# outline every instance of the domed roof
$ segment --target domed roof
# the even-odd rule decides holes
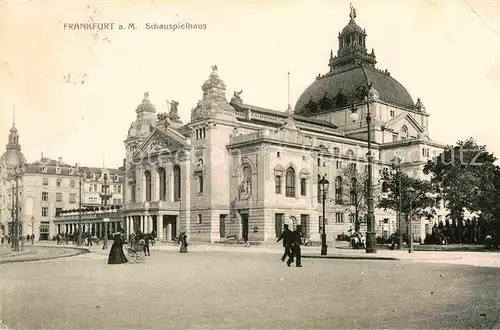
[[[306,89],[299,98],[295,107],[295,113],[298,114],[310,112],[306,109],[311,109],[311,104],[316,104],[318,107],[318,111],[327,110],[337,107],[342,107],[348,105],[355,91],[358,86],[366,86],[368,80],[378,92],[381,101],[407,108],[414,109],[414,103],[410,95],[403,85],[402,85],[388,73],[369,67],[353,67],[352,69],[338,72],[334,72],[321,76]],[[364,68],[366,75],[363,72]]]
[[[10,149],[11,150],[6,150],[3,154],[0,160],[0,162],[5,164],[7,168],[13,168],[17,166],[21,166],[27,164],[26,158],[24,156],[22,152],[18,150]]]
[[[358,26],[352,18],[349,23],[344,28],[341,33],[341,35],[345,35],[350,34],[355,32],[359,33],[363,35],[365,34],[365,31],[359,25]]]

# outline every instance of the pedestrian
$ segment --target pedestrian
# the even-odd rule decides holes
[[[31,240],[32,244],[34,244],[35,236],[33,233],[31,236]]]
[[[187,234],[186,236],[185,232],[181,232],[181,234],[179,236],[179,241],[181,245],[180,249],[180,253],[188,253],[187,246],[188,246],[187,239]]]
[[[56,240],[58,246],[60,243],[60,235],[58,234],[56,236]]]
[[[284,229],[277,241],[278,242],[282,240],[283,240],[284,253],[283,254],[280,261],[284,262],[287,257],[292,258],[293,260],[292,246],[293,240],[293,236],[292,232],[289,228],[289,224],[284,224]]]
[[[1,235],[1,244],[4,244],[4,241],[5,237],[3,233]]]
[[[108,258],[108,264],[120,264],[127,263],[128,261],[123,251],[123,241],[120,233],[116,233],[114,237],[114,241],[111,247],[110,252]]]
[[[302,267],[301,262],[301,252],[302,238],[301,225],[297,225],[297,227],[293,233],[293,255],[294,253],[296,267]],[[290,259],[287,263],[288,266],[292,265],[291,264]]]
[[[129,240],[130,247],[135,249],[136,247],[136,235],[134,231],[133,233],[131,233]]]
[[[144,254],[148,256],[150,256],[149,241],[150,239],[149,234],[145,234],[143,239],[145,242],[143,249],[144,249]]]
[[[248,231],[244,231],[242,237],[243,235],[244,245],[245,247],[249,247],[250,246],[248,240]]]

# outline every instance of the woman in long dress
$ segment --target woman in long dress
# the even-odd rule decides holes
[[[108,264],[120,264],[127,263],[128,261],[123,251],[123,241],[120,233],[116,233],[114,237],[114,241],[111,247],[108,259]]]
[[[179,240],[181,244],[180,251],[180,253],[188,253],[187,247],[188,245],[187,240],[187,236],[184,231],[180,235]]]

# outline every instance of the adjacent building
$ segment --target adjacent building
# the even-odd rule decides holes
[[[121,206],[123,199],[123,171],[119,169],[113,169],[90,167],[85,167],[77,164],[71,165],[63,162],[62,156],[56,160],[41,156],[40,160],[28,163],[22,153],[17,129],[14,123],[10,130],[8,142],[6,149],[0,160],[0,171],[1,175],[0,188],[0,230],[5,236],[12,232],[12,223],[16,216],[16,205],[18,205],[18,211],[21,235],[34,234],[37,239],[44,240],[51,239],[57,232],[65,232],[61,228],[65,229],[74,225],[77,221],[58,216],[64,210],[77,210],[80,206],[80,195],[83,207],[98,207],[102,205],[100,195],[104,181],[104,176],[107,176],[110,196],[108,205]],[[16,202],[16,176],[12,174],[18,170],[17,185],[18,198]]]
[[[246,233],[251,241],[274,241],[281,231],[284,223],[301,224],[305,235],[311,240],[319,240],[322,229],[322,206],[318,182],[325,174],[330,183],[326,207],[326,230],[329,240],[342,233],[347,234],[354,226],[354,211],[351,203],[344,198],[351,178],[344,176],[348,167],[359,173],[367,173],[367,136],[371,134],[375,185],[382,187],[376,198],[384,198],[382,172],[390,170],[393,158],[400,157],[402,171],[422,178],[422,166],[430,159],[440,153],[444,145],[431,139],[428,124],[429,114],[420,99],[414,100],[405,88],[388,71],[377,68],[374,50],[368,51],[366,32],[355,22],[355,12],[351,11],[349,22],[338,36],[338,52],[330,55],[328,72],[319,75],[298,99],[294,109],[289,105],[285,111],[268,109],[244,103],[241,92],[235,92],[230,102],[226,98],[226,87],[215,65],[202,87],[202,98],[191,111],[191,121],[185,124],[180,121],[177,111],[178,102],[172,101],[169,113],[158,113],[147,92],[136,110],[137,118],[130,126],[125,142],[126,151],[124,189],[123,226],[128,233],[140,229],[144,232],[156,231],[161,239],[172,240],[181,232],[186,232],[191,241],[213,242],[229,237],[241,238]],[[387,237],[398,228],[395,212],[376,209],[375,224],[378,236]],[[414,235],[422,238],[445,213],[441,209],[434,219],[417,219],[412,228]],[[366,125],[367,105],[359,95],[360,86],[371,84],[369,108],[372,120],[371,130]],[[359,119],[352,121],[351,112],[359,113]]]

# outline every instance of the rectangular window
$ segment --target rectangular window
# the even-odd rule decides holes
[[[202,214],[198,214],[198,224],[202,224],[203,218],[202,219]]]
[[[344,214],[339,212],[337,212],[336,215],[336,223],[344,223]]]
[[[301,184],[300,186],[301,196],[306,196],[307,194],[307,179],[305,178],[301,178]]]
[[[349,222],[351,223],[355,223],[355,214],[350,214],[349,217]]]
[[[76,203],[76,193],[70,193],[69,196],[69,202],[72,203]]]
[[[62,208],[56,208],[55,211],[55,215],[58,216],[59,216],[61,211],[62,211]]]
[[[341,161],[336,161],[336,169],[341,169]]]
[[[120,205],[122,204],[122,199],[120,198],[117,199],[117,204]]]
[[[48,217],[48,207],[42,207],[41,212],[41,216],[44,217]]]
[[[321,166],[321,158],[318,158],[317,161],[317,165],[318,167]]]
[[[75,187],[76,183],[75,185],[75,180],[71,179],[73,180],[70,180],[70,187],[73,187],[71,188]]]
[[[395,111],[394,110],[390,110],[390,116],[393,117],[395,116]]]
[[[393,134],[392,138],[393,142],[396,142],[398,139],[398,134]]]
[[[203,175],[199,175],[198,178],[198,191],[199,193],[203,193],[204,188],[204,184]]]
[[[56,186],[59,187],[62,185],[62,180],[61,179],[57,179],[56,182]]]
[[[282,176],[277,175],[276,177],[275,175],[275,193],[277,194],[281,194],[282,192]]]
[[[384,224],[388,224],[389,223],[389,219],[388,218],[384,218],[383,221]]]
[[[98,192],[98,188],[97,184],[94,184],[94,192]]]
[[[118,185],[117,188],[117,193],[120,194],[123,192],[121,191],[122,189],[121,190],[122,186],[120,185]]]
[[[357,164],[353,163],[351,163],[350,166],[351,171],[355,172],[357,169]]]
[[[57,194],[56,192],[56,202],[62,202],[62,193],[58,192]]]
[[[47,202],[48,200],[48,192],[42,192],[42,200],[43,202]]]
[[[48,178],[43,178],[43,184],[44,186],[48,186],[49,185],[49,181]]]
[[[283,229],[283,222],[284,214],[278,213],[276,213],[275,216],[275,235],[277,239],[281,234]]]

